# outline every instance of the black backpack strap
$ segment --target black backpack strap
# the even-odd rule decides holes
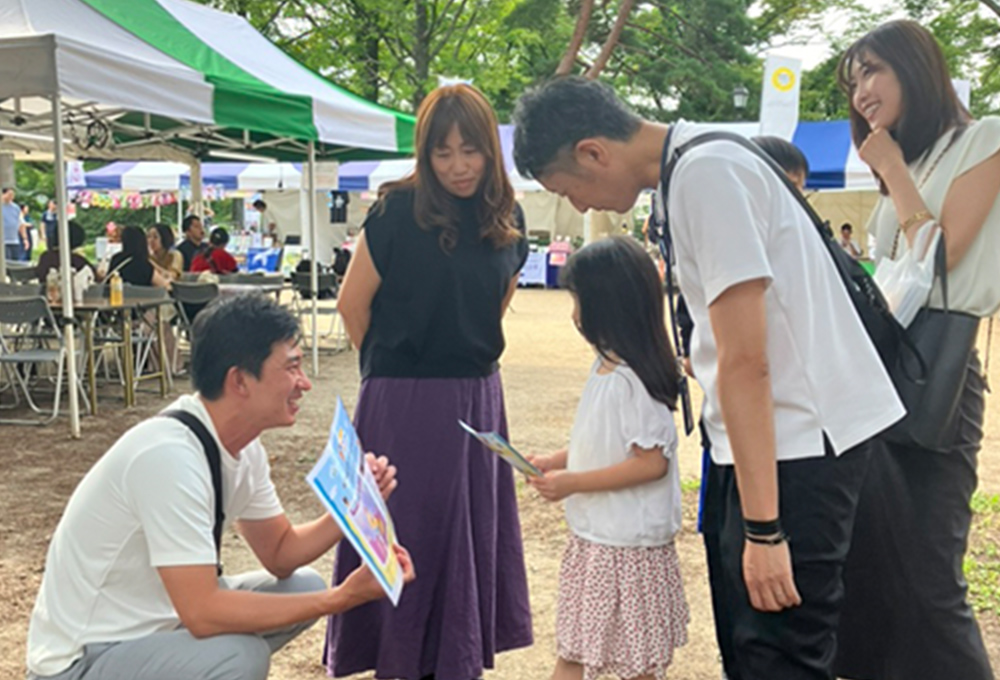
[[[668,159],[669,134],[663,151],[660,189],[664,215],[663,233],[669,234],[669,220],[667,208],[667,200],[670,180],[677,162],[684,153],[697,146],[716,141],[726,141],[739,145],[763,161],[776,175],[807,215],[818,233],[824,246],[834,263],[834,267],[848,291],[852,302],[857,309],[857,295],[849,293],[863,287],[862,296],[869,300],[877,297],[881,303],[873,306],[873,311],[884,318],[884,327],[892,333],[894,344],[901,349],[906,349],[918,364],[917,376],[911,376],[904,363],[904,373],[913,381],[922,382],[927,370],[925,360],[903,327],[896,321],[871,277],[865,275],[862,282],[852,277],[841,259],[847,255],[834,241],[824,221],[775,160],[749,139],[735,133],[722,131],[711,131],[699,135],[678,146]],[[883,351],[879,348],[880,357]]]
[[[650,217],[651,224],[650,235],[657,243],[665,265],[665,280],[667,291],[667,303],[674,347],[678,357],[686,356],[686,346],[682,341],[677,308],[677,297],[673,282],[673,269],[675,262],[670,233],[667,224],[665,201],[665,189],[662,198],[663,214],[657,219],[658,214],[655,195]],[[681,406],[685,435],[691,435],[695,425],[688,381],[683,365],[678,365],[678,396]],[[661,159],[661,169],[664,165],[674,128],[671,126],[665,139]],[[661,177],[661,184],[664,177],[670,178],[668,172],[662,172]]]
[[[189,412],[177,409],[161,412],[161,416],[172,418],[184,424],[194,433],[201,443],[207,460],[211,476],[214,493],[214,519],[213,534],[216,550],[218,575],[222,576],[221,551],[221,543],[224,520],[222,484],[221,457],[217,443],[202,421],[196,416]]]

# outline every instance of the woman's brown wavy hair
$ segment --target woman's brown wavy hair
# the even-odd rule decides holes
[[[431,153],[443,143],[456,124],[465,143],[475,146],[485,157],[484,173],[475,196],[481,238],[490,240],[496,249],[503,248],[521,237],[514,220],[515,196],[504,165],[495,113],[487,100],[477,89],[463,83],[437,88],[424,99],[418,110],[415,135],[417,162],[413,172],[399,181],[384,184],[380,191],[380,197],[398,189],[415,189],[414,211],[417,224],[424,230],[440,230],[439,241],[443,251],[452,252],[458,241],[459,207],[454,197],[438,181],[431,164]]]

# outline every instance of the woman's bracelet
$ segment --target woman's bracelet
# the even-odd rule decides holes
[[[919,211],[900,223],[900,230],[905,233],[912,227],[916,225],[921,224],[934,219],[934,217],[927,209]]]

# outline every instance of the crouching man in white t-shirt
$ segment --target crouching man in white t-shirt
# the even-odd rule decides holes
[[[713,449],[706,504],[717,519],[723,575],[712,580],[718,635],[730,680],[832,680],[838,619],[844,592],[842,574],[869,455],[868,440],[903,416],[904,410],[858,316],[819,233],[777,174],[752,152],[730,141],[714,141],[690,149],[676,163],[666,199],[680,286],[694,322],[691,355],[694,374],[706,394],[703,418]],[[577,78],[557,79],[522,97],[515,112],[515,160],[520,172],[568,199],[581,211],[592,208],[628,212],[642,190],[659,188],[665,158],[704,130],[684,122],[669,126],[638,119],[601,83]]]
[[[27,658],[29,678],[69,680],[222,680],[264,680],[268,675],[271,655],[318,619],[384,596],[381,587],[367,570],[361,567],[339,586],[331,589],[317,572],[303,567],[329,551],[343,536],[328,513],[310,523],[293,526],[284,513],[271,479],[267,454],[258,438],[263,431],[294,424],[301,397],[312,386],[303,371],[297,318],[264,296],[239,296],[220,301],[197,315],[190,371],[197,394],[182,397],[169,408],[193,414],[216,442],[220,453],[225,523],[233,522],[264,567],[264,571],[219,577],[214,536],[214,491],[204,448],[192,429],[173,417],[154,417],[128,430],[86,475],[72,495],[50,543],[43,580],[30,621]],[[367,458],[386,497],[396,485],[394,468],[383,458]],[[414,577],[409,555],[398,551],[407,581]]]

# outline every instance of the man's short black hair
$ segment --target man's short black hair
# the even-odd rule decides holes
[[[267,209],[267,205],[262,199],[257,199],[252,204],[254,208],[260,211]]]
[[[627,141],[637,132],[642,121],[619,100],[612,89],[598,82],[575,76],[554,79],[522,95],[517,104],[513,117],[515,128],[514,160],[519,172],[526,177],[537,178],[547,172],[560,155],[574,148],[577,143],[586,138],[603,137],[618,141]]]
[[[196,215],[187,215],[182,222],[182,233],[187,233],[192,225],[196,220],[200,222],[201,218]]]
[[[780,137],[774,136],[756,136],[751,139],[766,153],[787,173],[801,173],[808,178],[809,172],[808,162],[802,151],[792,143]]]
[[[226,377],[230,369],[235,367],[259,378],[263,364],[270,355],[276,343],[297,340],[301,334],[298,319],[288,310],[269,297],[257,293],[217,299],[196,316],[192,329],[191,374],[193,386],[205,399],[214,400],[222,396]]]

